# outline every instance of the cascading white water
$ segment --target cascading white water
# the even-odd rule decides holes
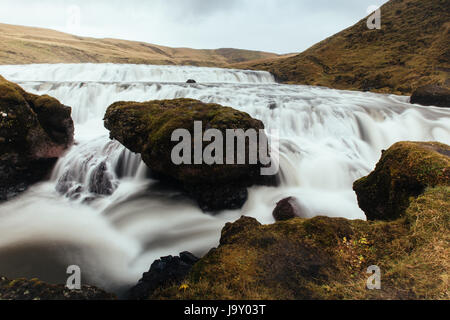
[[[296,196],[301,202],[305,217],[324,215],[363,219],[364,215],[358,207],[352,185],[354,181],[370,172],[380,157],[381,151],[398,141],[407,140],[425,141],[434,140],[450,144],[450,110],[410,105],[407,97],[335,90],[316,87],[277,85],[269,73],[204,68],[98,64],[94,65],[57,65],[1,66],[0,73],[8,79],[17,82],[27,91],[54,96],[65,104],[73,107],[73,115],[76,125],[76,145],[58,162],[50,181],[37,185],[17,199],[0,206],[0,273],[12,276],[37,276],[50,281],[64,281],[66,267],[73,264],[80,265],[86,281],[116,291],[133,284],[156,258],[186,250],[201,255],[218,243],[221,229],[226,222],[235,220],[242,215],[252,216],[264,223],[274,222],[271,214],[276,202],[288,196]],[[106,108],[116,100],[141,101],[180,98],[192,98],[234,107],[262,120],[268,129],[278,129],[280,136],[281,174],[282,184],[279,188],[255,187],[250,189],[249,199],[241,210],[222,213],[214,217],[202,213],[193,202],[174,190],[163,189],[158,183],[147,178],[146,169],[138,155],[134,155],[118,143],[110,140],[102,121]],[[110,191],[99,197],[91,193],[99,185]],[[198,84],[185,84],[186,79],[195,79]],[[60,195],[57,189],[68,197]]]
[[[167,66],[111,64],[37,64],[33,65],[0,66],[0,73],[12,81],[48,81],[63,82],[67,81],[90,82],[185,82],[192,79],[198,82],[219,83],[274,83],[274,78],[270,73],[264,72],[229,69],[209,68],[203,68],[188,66]]]

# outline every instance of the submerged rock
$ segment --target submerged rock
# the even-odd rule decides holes
[[[133,152],[141,154],[143,160],[151,170],[153,177],[173,184],[182,188],[192,197],[197,200],[203,211],[212,212],[225,209],[238,209],[242,207],[248,196],[247,187],[260,184],[275,184],[275,176],[261,176],[261,170],[264,166],[258,160],[256,164],[248,164],[250,149],[248,139],[245,144],[245,158],[247,164],[206,164],[203,160],[202,164],[194,164],[195,145],[200,145],[202,154],[204,149],[212,143],[202,141],[203,135],[207,129],[216,129],[224,137],[222,147],[223,155],[220,160],[226,163],[226,143],[225,138],[227,129],[241,129],[245,131],[253,128],[257,133],[265,128],[263,123],[243,112],[216,104],[206,104],[196,100],[188,99],[178,99],[174,100],[150,101],[145,103],[129,102],[117,102],[109,107],[105,116],[105,127],[110,130],[111,138],[116,139]],[[172,157],[172,150],[180,143],[172,141],[172,134],[178,129],[185,129],[190,133],[188,144],[191,148],[191,155],[187,155],[188,164],[184,163],[179,165],[174,163]],[[194,125],[195,120],[202,122],[201,137],[196,137]],[[235,142],[233,151],[235,155],[239,152]]]
[[[393,220],[401,217],[409,206],[411,197],[417,197],[424,192],[426,188],[450,184],[450,146],[435,142],[401,142],[394,145],[388,150],[384,152],[375,170],[370,175],[359,180],[354,183],[354,189],[358,197],[359,205],[369,220]]]
[[[139,280],[139,283],[129,291],[128,298],[132,300],[144,300],[149,298],[153,294],[156,289],[164,288],[166,286],[175,284],[180,285],[182,280],[185,278],[192,268],[194,264],[198,262],[199,259],[189,252],[182,252],[179,257],[168,256],[155,261],[152,265],[149,271],[143,274],[143,278]]]
[[[426,106],[435,106],[447,108],[450,108],[450,90],[445,87],[437,85],[429,85],[418,88],[412,95],[410,103],[415,104],[420,104]]]
[[[60,177],[56,186],[56,191],[70,199],[75,200],[85,197],[84,202],[91,202],[103,196],[108,196],[114,193],[118,186],[118,181],[116,180],[114,172],[111,171],[106,160],[104,160],[98,163],[87,163],[92,159],[87,159],[83,165],[84,166],[89,166],[86,174],[80,174],[79,169],[76,167],[67,169]]]
[[[278,106],[276,102],[270,102],[268,106],[270,110],[274,110],[278,108]]]
[[[70,290],[63,285],[54,285],[45,283],[37,279],[33,279],[29,280],[25,279],[20,279],[10,280],[4,277],[0,277],[0,300],[115,300],[116,296],[108,293],[102,290],[92,286],[83,285],[80,290]]]
[[[63,105],[57,100],[48,96],[38,96],[26,92],[19,86],[0,77],[0,200],[6,200],[25,190],[28,186],[45,178],[50,172],[56,161],[73,142],[74,127],[71,115],[71,108]]]
[[[95,168],[90,178],[89,185],[89,192],[99,195],[112,195],[117,187],[117,186],[113,181],[114,177],[108,171],[107,165],[105,161],[103,161]]]

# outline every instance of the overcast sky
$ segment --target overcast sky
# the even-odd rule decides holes
[[[367,8],[372,5],[380,6],[388,0],[126,0],[0,0],[0,23],[45,27],[84,36],[116,38],[141,41],[175,47],[208,48],[235,48],[259,50],[281,53],[300,52],[321,40],[352,25],[367,15]]]

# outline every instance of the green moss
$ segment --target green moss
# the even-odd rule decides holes
[[[428,187],[433,187],[438,185],[447,184],[450,180],[450,147],[436,142],[423,143],[407,142],[402,142],[396,144],[383,153],[382,157],[375,170],[370,175],[355,182],[354,189],[358,196],[359,205],[364,211],[369,219],[393,220],[402,216],[404,212],[409,205],[411,197],[416,197],[421,194]]]
[[[118,102],[110,106],[107,111],[105,117],[105,126],[111,131],[111,135],[121,142],[132,139],[128,139],[127,135],[132,135],[128,132],[133,124],[137,125],[135,135],[139,142],[133,143],[129,141],[130,148],[137,149],[145,140],[145,144],[149,144],[148,148],[153,147],[157,149],[168,144],[168,139],[176,129],[183,128],[188,129],[193,136],[194,121],[202,121],[204,127],[223,129],[241,128],[244,129],[252,128],[259,129],[264,127],[261,122],[252,118],[247,114],[228,107],[224,107],[216,104],[205,104],[196,100],[188,99],[176,99],[174,100],[150,101],[145,103],[125,102]]]
[[[304,221],[303,225],[308,237],[316,242],[329,247],[336,245],[337,241],[345,237],[350,238],[353,233],[350,222],[345,219],[332,219],[325,217],[317,217],[312,219]]]
[[[6,117],[0,115],[0,135],[5,139],[5,143],[0,146],[0,150],[3,155],[14,150],[24,150],[29,147],[27,144],[27,136],[30,129],[37,125],[37,117],[30,108],[23,94],[23,90],[18,86],[0,77],[0,114],[6,114]]]

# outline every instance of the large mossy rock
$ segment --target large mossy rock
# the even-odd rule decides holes
[[[57,100],[48,96],[38,96],[25,92],[22,88],[0,76],[0,201],[7,199],[26,189],[28,185],[42,180],[50,171],[56,161],[73,142],[74,126],[71,117],[71,108],[63,105]]]
[[[179,143],[171,141],[173,132],[178,129],[186,129],[191,133],[192,155],[194,154],[194,121],[201,121],[203,133],[208,129],[217,129],[223,133],[224,141],[224,164],[226,156],[226,147],[225,133],[227,129],[241,129],[245,131],[249,129],[264,130],[264,125],[260,120],[254,119],[246,113],[216,104],[207,104],[200,101],[189,99],[177,99],[173,100],[150,101],[142,103],[132,102],[117,102],[109,107],[105,116],[105,126],[110,132],[110,137],[117,140],[131,151],[142,155],[143,160],[152,171],[153,176],[163,181],[172,182],[176,185],[181,187],[196,200],[204,211],[215,211],[225,209],[238,209],[244,204],[247,198],[247,187],[257,184],[263,184],[274,183],[274,177],[261,177],[261,163],[239,165],[219,164],[209,165],[204,163],[200,164],[187,164],[175,165],[171,158],[172,150]],[[203,149],[211,142],[202,142]],[[248,157],[248,140],[246,146],[246,160]]]
[[[83,285],[80,290],[70,290],[63,285],[54,285],[43,282],[38,279],[17,279],[11,280],[4,277],[0,277],[0,300],[113,300],[117,299],[115,295],[106,292],[93,286]]]
[[[424,86],[419,88],[412,94],[410,102],[413,104],[420,104],[426,106],[436,106],[441,107],[450,108],[450,89],[443,86],[435,85],[431,84],[431,85]]]
[[[450,146],[434,142],[401,142],[394,145],[388,150],[383,152],[382,156],[374,171],[370,175],[355,182],[354,189],[358,197],[359,205],[369,220],[394,220],[400,217],[408,207],[412,198],[416,197],[423,193],[426,188],[441,185],[448,185],[450,181]]]

